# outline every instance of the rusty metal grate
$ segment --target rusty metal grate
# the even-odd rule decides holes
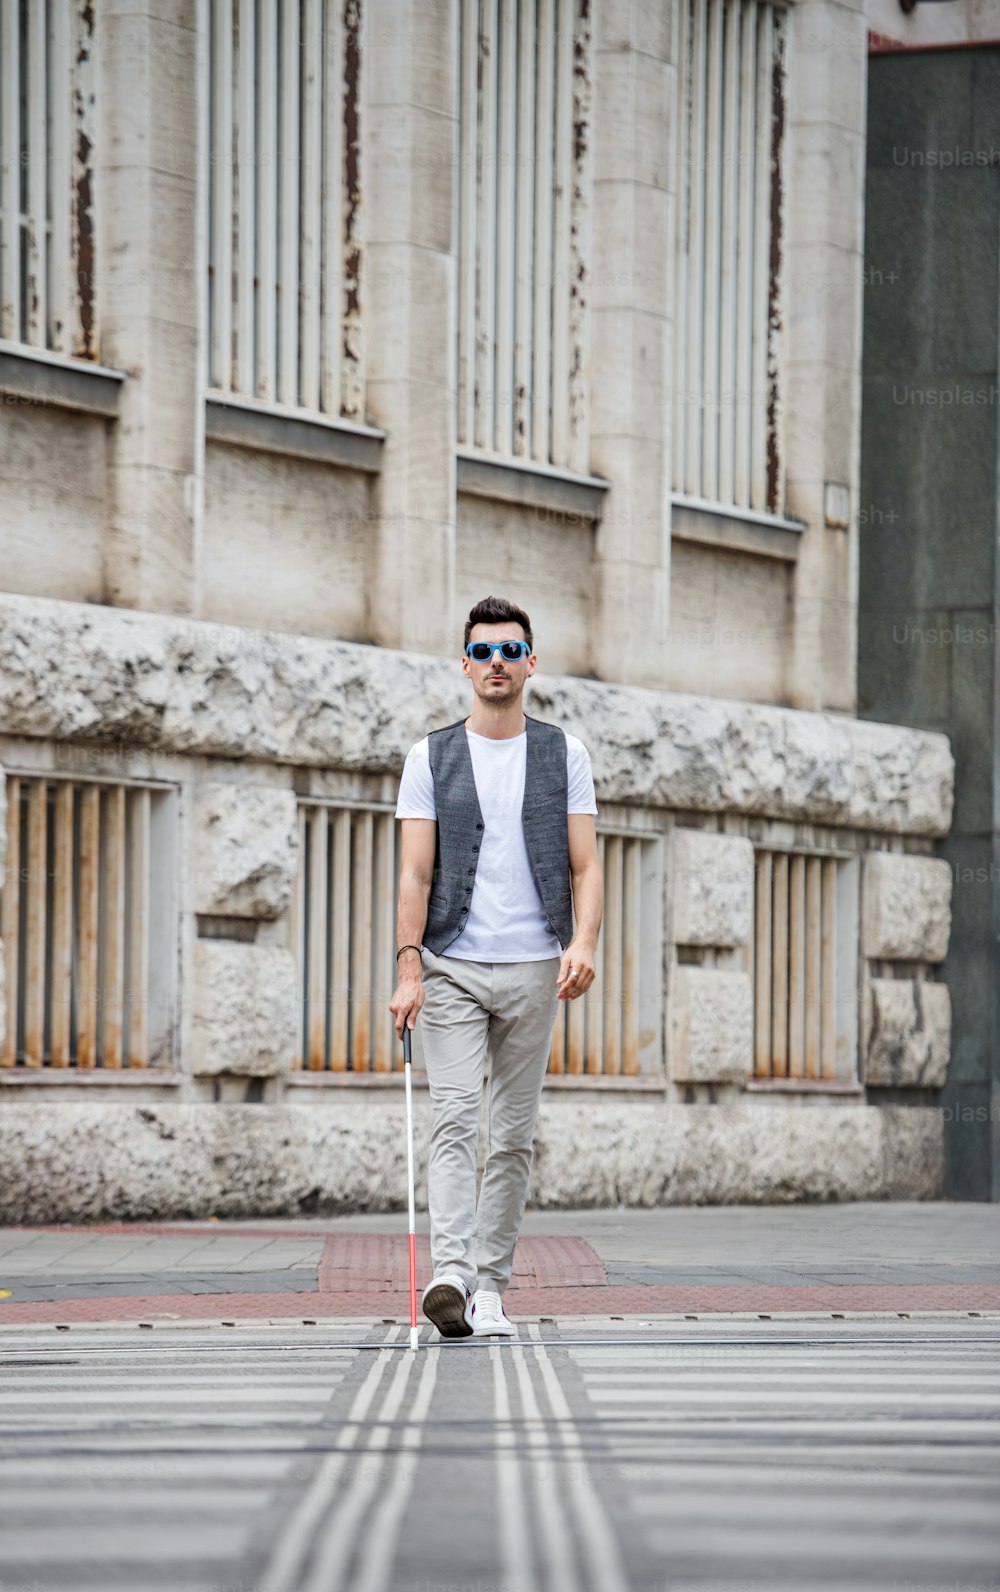
[[[786,11],[768,0],[681,0],[681,91],[678,96],[677,215],[673,453],[673,492],[698,500],[775,514],[783,513],[782,341],[785,264],[785,99]]]
[[[659,1009],[662,945],[662,892],[659,880],[659,840],[599,831],[597,839],[604,880],[604,917],[597,952],[597,977],[590,991],[578,1000],[559,1003],[548,1068],[549,1075],[633,1076],[655,1071],[661,1067]]]
[[[95,7],[87,0],[0,0],[0,338],[73,357],[96,361],[98,346],[94,277],[97,226],[95,181],[96,99]]]
[[[314,1070],[384,1072],[403,1069],[402,1053],[388,1006],[393,993],[392,976],[395,964],[395,904],[401,860],[401,836],[392,810],[337,807],[305,802],[299,804],[299,863],[292,906],[292,940],[298,979],[296,1067]]]
[[[587,383],[591,257],[591,25],[589,0],[461,0],[459,214],[458,440],[461,446],[584,472],[589,468],[589,394]]]
[[[158,1059],[161,1021],[158,1003],[150,999],[154,861],[154,811],[165,796],[148,788],[10,775],[7,780],[7,850],[2,899],[2,935],[6,965],[7,1013],[0,1065],[29,1068],[141,1068]]]
[[[361,0],[215,0],[212,9],[210,92],[209,253],[209,386],[215,390],[362,422],[364,418],[365,358],[362,301],[361,109],[364,12]]]
[[[388,1004],[394,990],[395,912],[402,853],[401,833],[392,811],[302,801],[299,806],[299,859],[292,908],[292,938],[298,981],[296,1068],[308,1070],[343,1072],[402,1072],[403,1060]],[[590,993],[576,1001],[560,1003],[550,1051],[548,1074],[623,1076],[654,1072],[662,1066],[660,1017],[662,942],[662,865],[660,837],[598,833],[598,847],[605,878],[605,917],[598,949],[598,979]]]
[[[756,857],[753,963],[755,1024],[754,1029],[754,1075],[756,1079],[853,1080],[855,1075],[854,1004],[852,997],[856,964],[856,914],[853,908],[856,874],[844,860],[818,854],[757,850]]]

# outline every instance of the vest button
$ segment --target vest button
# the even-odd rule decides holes
[[[482,830],[483,826],[482,822],[477,822],[476,827],[477,830]]]
[[[470,874],[474,875],[476,870],[474,869],[476,868],[471,868],[467,870],[469,874]]]

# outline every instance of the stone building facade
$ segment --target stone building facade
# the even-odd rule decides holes
[[[8,30],[3,72],[24,87],[20,202],[4,155],[0,412],[0,763],[6,780],[0,1212],[13,1221],[389,1208],[406,1199],[400,1056],[391,1025],[399,769],[409,745],[468,706],[459,660],[464,614],[489,590],[514,598],[531,613],[539,659],[526,708],[582,737],[593,758],[606,893],[599,985],[556,1026],[529,1198],[542,1205],[940,1196],[951,1012],[940,968],[948,950],[954,762],[947,734],[855,716],[866,8],[837,0],[516,0],[505,6],[466,0],[175,0],[135,13],[100,3],[67,7],[67,30]],[[426,1154],[428,1098],[417,1077],[417,1156]]]

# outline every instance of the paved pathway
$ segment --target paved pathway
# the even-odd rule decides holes
[[[781,1315],[803,1311],[830,1315],[1000,1312],[1000,1206],[869,1202],[850,1206],[734,1207],[624,1211],[528,1212],[506,1301],[510,1315],[523,1319],[580,1315]],[[404,1217],[210,1223],[186,1222],[0,1229],[0,1325],[196,1320],[204,1321],[402,1319],[407,1313],[408,1257]],[[418,1272],[421,1288],[431,1275],[428,1239],[418,1236]]]
[[[515,1343],[442,1342],[428,1326],[412,1354],[404,1326],[104,1329],[9,1328],[0,1338],[0,1590],[41,1592],[602,1592],[944,1592],[996,1592],[1000,1559],[1000,1340],[995,1329],[973,1321],[739,1323],[731,1319],[644,1325],[588,1316],[552,1325],[522,1322]]]

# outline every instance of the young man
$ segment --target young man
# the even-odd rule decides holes
[[[462,667],[475,692],[470,717],[431,733],[409,749],[395,814],[402,822],[402,857],[397,917],[398,985],[390,1005],[398,1036],[421,1015],[421,1035],[433,1110],[428,1179],[433,1277],[422,1295],[423,1310],[443,1336],[514,1336],[515,1329],[502,1306],[526,1199],[535,1124],[559,1001],[579,999],[593,983],[604,896],[594,822],[597,810],[589,753],[583,743],[556,725],[525,715],[522,702],[525,684],[536,668],[530,619],[506,599],[487,597],[473,608],[466,622]],[[477,1205],[476,1178],[484,1057],[490,1053],[489,1148]]]

